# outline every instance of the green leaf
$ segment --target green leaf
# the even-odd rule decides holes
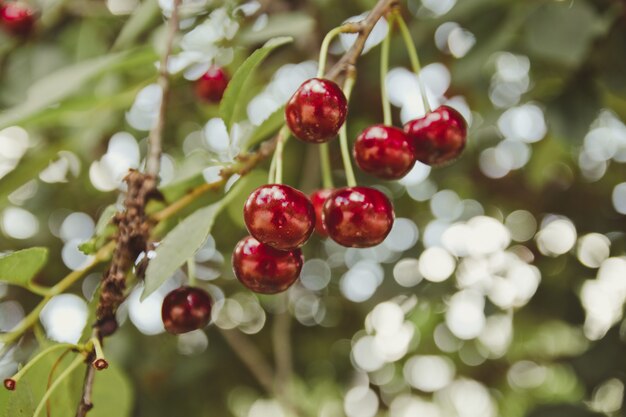
[[[133,393],[132,386],[127,376],[120,368],[120,367],[110,363],[108,368],[104,371],[98,372],[94,383],[93,400],[94,407],[89,413],[89,417],[126,417],[131,415],[133,404]]]
[[[284,105],[283,105],[273,113],[256,128],[248,140],[245,144],[245,150],[247,150],[278,131],[285,122],[284,115]]]
[[[4,112],[0,117],[0,128],[15,124],[58,103],[75,92],[91,79],[123,62],[128,58],[129,62],[143,59],[154,54],[141,54],[136,51],[132,54],[126,52],[111,54],[88,60],[63,68],[34,83],[28,90],[27,99],[22,103]]]
[[[5,417],[30,417],[32,416],[36,406],[30,389],[18,389],[12,392],[2,389],[3,392],[0,393],[0,404],[6,404],[6,408],[0,410],[0,416]]]
[[[145,299],[163,284],[169,278],[173,275],[175,271],[197,252],[208,236],[218,214],[246,185],[247,180],[245,176],[219,201],[196,211],[186,218],[166,235],[155,250],[155,257],[151,259],[146,270],[145,282],[141,300]]]
[[[156,0],[144,0],[141,5],[136,8],[121,30],[117,38],[114,43],[113,50],[122,50],[133,44],[140,35],[144,32],[156,21],[160,15],[160,9]]]
[[[0,394],[0,417],[16,417],[20,416],[31,417],[35,408],[47,390],[48,379],[51,369],[63,355],[64,349],[58,349],[50,352],[33,365],[18,383],[15,391],[8,393],[9,401],[5,403]],[[51,416],[74,416],[79,400],[84,370],[83,366],[79,367],[63,380],[50,398]],[[58,364],[54,376],[55,380],[76,357],[77,353],[69,351]],[[51,346],[53,342],[49,342],[39,347],[42,350]]]
[[[259,44],[275,37],[284,36],[289,36],[296,37],[308,34],[314,29],[316,22],[314,18],[308,13],[304,12],[292,12],[286,13],[272,14],[269,18],[267,24],[260,30],[249,27],[241,31],[238,37],[242,44],[250,45]]]
[[[293,41],[292,37],[278,37],[270,40],[248,57],[235,73],[230,81],[222,99],[219,110],[219,115],[224,121],[228,129],[230,130],[241,107],[245,105],[242,101],[242,96],[245,91],[251,76],[254,71],[269,54],[276,48]]]
[[[48,256],[48,249],[41,247],[33,247],[8,254],[0,257],[0,281],[4,281],[16,285],[29,288],[30,282],[46,263]]]

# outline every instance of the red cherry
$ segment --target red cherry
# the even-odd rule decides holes
[[[202,289],[194,287],[184,286],[170,292],[164,299],[162,307],[162,318],[165,328],[169,333],[176,334],[185,333],[205,327],[209,322],[211,315],[212,300],[207,292]]]
[[[385,179],[398,179],[403,177],[414,165],[416,160],[413,145],[406,134],[400,129],[395,127],[379,124],[367,128],[358,136],[354,146],[354,157],[357,163],[362,170],[375,176]]]
[[[315,214],[313,206],[307,196],[301,192],[289,186],[280,184],[269,184],[257,188],[248,198],[244,206],[244,219],[248,230],[253,237],[265,244],[281,250],[289,250],[302,246],[309,238],[313,231],[315,223]]]
[[[310,195],[310,199],[313,205],[315,212],[316,219],[315,226],[315,231],[322,237],[327,237],[328,233],[323,222],[322,213],[323,215],[323,206],[326,200],[334,191],[334,189],[321,189],[314,192]]]
[[[33,28],[35,21],[35,10],[27,4],[20,2],[11,2],[0,5],[0,22],[6,31],[11,34],[17,36],[26,36],[30,34]]]
[[[196,81],[196,94],[205,101],[214,102],[218,102],[221,100],[229,82],[229,77],[223,68],[216,66],[212,66],[203,76]]]
[[[382,242],[391,230],[394,220],[394,212],[392,204],[384,194],[376,189],[365,187],[347,187],[335,191],[326,201],[323,208],[323,219],[327,232],[332,239],[343,246],[361,248],[374,246]]]
[[[443,105],[421,118],[410,121],[404,127],[405,132],[413,142],[415,149],[416,159],[428,165],[439,166],[452,161],[457,158],[464,148],[466,143],[467,129],[467,123],[461,114],[453,108]]]
[[[261,243],[249,235],[238,243],[233,253],[232,264],[235,275],[240,282],[249,289],[257,293],[272,294],[287,290],[299,277],[303,263],[303,257],[300,249],[295,249],[288,251],[281,251]]]
[[[312,78],[302,84],[287,103],[285,111],[286,122],[294,135],[302,141],[314,143],[324,143],[334,138],[346,119],[347,113],[347,100],[341,88],[334,82],[326,79]]]

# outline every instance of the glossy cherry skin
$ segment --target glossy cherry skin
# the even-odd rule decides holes
[[[391,230],[394,220],[394,212],[392,204],[383,193],[375,189],[367,187],[347,187],[336,190],[326,201],[323,208],[323,221],[329,236],[342,246],[360,248],[372,247],[382,242]]]
[[[358,136],[354,146],[354,157],[358,165],[362,170],[379,178],[391,180],[401,178],[412,169],[416,161],[412,142],[405,133],[405,132],[398,128],[379,124],[367,128]]]
[[[236,278],[246,287],[255,292],[265,294],[273,294],[287,290],[299,277],[303,263],[303,257],[300,249],[295,249],[288,251],[281,251],[261,243],[253,237],[249,236],[240,241],[236,246],[232,258],[232,265]]]
[[[3,4],[0,3],[0,23],[5,30],[12,35],[25,37],[31,33],[35,22],[35,11],[27,4],[20,2],[8,2]]]
[[[223,68],[216,66],[212,66],[205,74],[196,81],[195,91],[198,96],[205,101],[217,103],[221,100],[229,82],[229,77]]]
[[[212,301],[208,293],[202,289],[194,287],[184,286],[170,292],[164,299],[162,307],[162,318],[165,328],[169,333],[176,334],[180,334],[185,333],[205,327],[210,320],[211,316]]]
[[[457,158],[464,148],[466,143],[467,131],[467,123],[461,114],[453,108],[443,105],[421,118],[413,120],[404,125],[404,129],[414,145],[416,158],[423,163],[434,166],[440,166],[450,162]]]
[[[341,88],[335,82],[325,79],[313,78],[303,83],[297,90],[288,102],[285,109],[285,119],[294,136],[303,141],[311,143],[324,143],[334,138],[346,119],[347,113],[347,100]]]
[[[244,206],[244,220],[250,234],[262,243],[281,250],[289,250],[302,246],[309,238],[314,230],[315,222],[315,213],[312,203],[305,194],[289,186],[280,184],[267,184],[256,189],[248,198]]]
[[[315,191],[310,195],[310,199],[314,207],[316,220],[315,221],[315,231],[322,237],[327,237],[328,235],[323,222],[323,206],[326,200],[334,191],[334,189],[321,189]]]

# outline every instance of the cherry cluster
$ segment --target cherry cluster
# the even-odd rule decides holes
[[[34,27],[36,11],[27,4],[20,1],[6,2],[0,1],[0,27],[8,33],[14,36],[21,37],[27,37],[32,31]]]

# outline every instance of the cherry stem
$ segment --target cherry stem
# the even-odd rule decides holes
[[[109,366],[105,358],[103,350],[102,345],[98,336],[94,336],[91,340],[94,350],[95,354],[95,358],[92,362],[92,364],[97,370],[102,370]]]
[[[44,357],[56,350],[63,349],[75,349],[79,347],[73,344],[65,343],[59,343],[51,346],[43,350],[34,357],[21,368],[16,374],[10,378],[16,382],[18,382],[28,370]]]
[[[421,68],[416,47],[414,43],[410,32],[404,20],[397,10],[394,14],[402,36],[404,40],[409,57],[413,70],[418,80],[420,91],[424,105],[425,112],[427,113],[431,111],[431,109],[423,82],[420,76]]]
[[[339,131],[339,135],[342,158],[346,175],[346,179],[348,186],[352,187],[356,186],[356,180],[350,157],[347,134],[347,124],[345,121]],[[356,75],[354,70],[349,72],[345,81],[343,90],[346,97],[349,100],[353,86],[354,86]]]
[[[68,366],[60,376],[59,376],[45,393],[38,405],[32,417],[38,417],[45,405],[52,394],[67,377],[79,366],[83,363],[84,358],[79,355]]]
[[[322,179],[323,187],[329,189],[334,188],[332,176],[330,160],[329,151],[329,147],[328,143],[323,143],[319,145],[320,157],[320,163],[322,174]]]
[[[190,286],[195,287],[197,284],[197,279],[195,269],[196,271],[195,264],[195,260],[193,256],[187,259],[187,268],[188,282]]]
[[[317,78],[323,78],[325,73],[328,51],[330,44],[334,38],[338,35],[342,33],[355,33],[360,31],[359,27],[353,23],[346,23],[333,29],[327,33],[321,45],[320,52],[318,70]]]
[[[280,129],[275,154],[276,161],[275,166],[275,174],[274,183],[278,184],[282,184],[283,172],[283,155],[284,147],[285,143],[289,137],[289,129],[287,124]]]
[[[392,125],[392,120],[391,105],[389,101],[387,85],[387,76],[389,68],[390,42],[395,20],[395,15],[390,13],[388,20],[388,35],[385,37],[381,46],[380,78],[383,115],[383,123],[388,126]]]

